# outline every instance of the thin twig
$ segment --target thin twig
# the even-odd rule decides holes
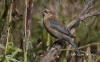
[[[96,61],[100,60],[100,55],[96,60],[95,62],[98,62]]]
[[[100,45],[100,43],[90,43],[92,44],[88,44],[80,47],[77,49],[81,49],[89,46],[97,45]],[[76,50],[74,49],[62,49],[59,51],[71,50]]]
[[[100,15],[100,12],[93,12],[86,14],[80,17],[80,20],[84,20],[84,19],[89,17],[96,16]]]
[[[31,49],[32,47],[30,41],[30,36],[31,32],[30,27],[31,23],[30,25],[31,21],[31,19],[32,15],[31,17],[32,13],[32,2],[33,4],[32,0],[29,0],[29,4],[27,0],[25,0],[25,7],[26,5],[25,12],[25,36],[23,44],[24,52],[24,62],[27,62],[27,56],[28,46],[30,46]],[[29,44],[30,44],[31,45],[29,45]]]
[[[11,27],[9,25],[12,20],[11,21],[12,17],[11,14],[12,14],[13,2],[13,0],[11,1],[11,5],[8,12],[8,20],[7,25],[8,23],[8,29],[7,38],[5,51],[5,55],[6,55],[8,43],[10,36],[10,29]]]
[[[24,53],[24,62],[27,62],[27,0],[25,0],[25,37],[23,41],[23,45]]]

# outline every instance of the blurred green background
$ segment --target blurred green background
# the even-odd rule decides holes
[[[37,58],[46,51],[47,47],[48,47],[53,44],[53,43],[56,39],[52,37],[52,36],[48,34],[43,26],[43,18],[42,14],[38,12],[38,10],[46,8],[49,9],[51,9],[59,20],[64,24],[67,26],[68,23],[72,21],[71,20],[75,19],[80,12],[83,8],[84,3],[86,3],[85,0],[33,0],[33,6],[31,18],[30,29],[31,34],[30,37],[30,42],[28,46],[30,47],[27,54],[28,54],[27,59],[28,57],[28,62],[37,62]],[[18,62],[22,62],[24,61],[23,52],[23,46],[24,30],[24,26],[25,20],[24,22],[25,10],[25,0],[14,0],[12,8],[10,8],[11,6],[11,0],[1,0],[0,3],[0,38],[0,61],[3,62],[14,62],[14,61]],[[79,47],[83,47],[79,50],[85,53],[94,54],[96,54],[96,56],[91,56],[93,55],[87,56],[82,57],[84,58],[80,58],[84,61],[82,62],[100,62],[100,16],[93,16],[95,17],[86,18],[85,20],[87,24],[86,26],[85,23],[81,22],[75,33],[74,33],[76,37],[75,42],[75,44]],[[58,61],[61,62],[79,62],[80,59],[78,59],[75,57],[71,57],[70,55],[66,55],[66,50],[64,50],[63,53]],[[92,11],[96,11],[96,10],[100,9],[100,1],[98,0],[98,1],[95,5],[95,6],[92,10]],[[11,20],[9,23],[10,14],[9,14],[11,10],[12,9],[11,18]],[[6,35],[8,35],[8,31],[6,31],[10,28],[9,32],[9,36]],[[6,53],[5,55],[5,49],[7,46]],[[8,44],[6,44],[7,42],[7,38],[8,40]],[[76,52],[74,51],[72,50],[72,52]],[[68,47],[67,45],[66,49]],[[74,48],[72,47],[71,47],[72,49]],[[69,54],[71,54],[70,51]]]

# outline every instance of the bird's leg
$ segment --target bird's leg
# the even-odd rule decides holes
[[[65,40],[61,39],[57,39],[53,44],[51,47],[54,47],[55,45],[59,45],[63,46],[65,42]]]

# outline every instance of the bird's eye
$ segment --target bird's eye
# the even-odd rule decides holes
[[[45,10],[44,10],[45,13],[49,12]]]

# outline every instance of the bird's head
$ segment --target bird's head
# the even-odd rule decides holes
[[[39,12],[41,12],[44,16],[48,16],[52,15],[52,11],[48,9],[43,9],[45,10],[39,10]]]

